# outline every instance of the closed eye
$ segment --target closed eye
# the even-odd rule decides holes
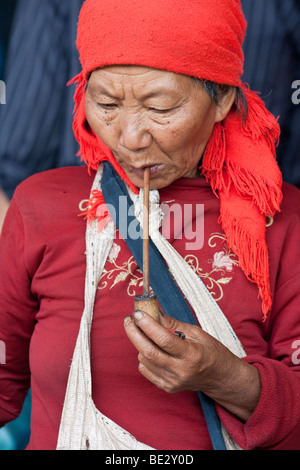
[[[174,110],[175,108],[164,109],[150,108],[149,107],[149,111],[150,111],[160,114],[166,114]]]
[[[101,103],[97,103],[97,106],[102,109],[107,110],[111,110],[113,109],[118,105],[114,104],[109,104]]]

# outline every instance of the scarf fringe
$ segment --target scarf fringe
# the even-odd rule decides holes
[[[202,173],[209,182],[217,197],[225,196],[221,209],[220,222],[226,235],[229,247],[236,253],[240,261],[240,266],[249,280],[257,284],[259,291],[259,295],[262,299],[264,320],[272,305],[269,280],[269,267],[268,252],[265,237],[257,236],[254,227],[251,233],[243,222],[242,217],[232,216],[230,212],[231,196],[232,188],[240,198],[240,204],[248,218],[253,219],[253,228],[257,222],[257,206],[262,217],[261,228],[265,222],[265,216],[274,217],[275,213],[280,210],[282,199],[282,176],[276,163],[276,147],[279,141],[280,131],[278,120],[266,109],[264,104],[258,95],[250,90],[245,84],[241,86],[247,100],[248,106],[247,121],[243,124],[238,114],[231,112],[224,122],[215,124],[214,130],[203,157]],[[239,146],[236,145],[236,134],[241,134]],[[253,159],[247,166],[247,158]],[[242,114],[246,109],[241,109]]]
[[[258,239],[240,225],[235,216],[226,211],[220,217],[219,222],[226,234],[228,242],[228,244],[239,259],[239,265],[245,274],[248,280],[254,283],[258,286],[259,293],[259,297],[262,301],[263,321],[267,320],[267,314],[271,308],[272,302],[269,279],[269,266],[268,251],[266,242]]]
[[[256,174],[242,167],[236,163],[231,162],[227,162],[226,169],[230,180],[238,193],[243,197],[251,197],[260,209],[260,212],[266,216],[274,216],[277,211],[280,211],[280,207],[282,199],[282,192],[280,186],[272,180],[266,178],[260,174]],[[228,194],[227,190],[225,194]]]
[[[233,185],[240,196],[246,198],[251,198],[265,216],[274,216],[276,212],[280,212],[280,208],[282,200],[282,192],[279,185],[268,179],[261,177],[233,162],[227,162],[220,172],[210,172],[210,170],[202,170],[202,173],[210,183],[214,193],[218,196],[219,191],[223,191],[228,196],[231,184]]]

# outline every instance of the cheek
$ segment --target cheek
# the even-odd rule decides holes
[[[172,128],[167,132],[165,133],[164,142],[170,153],[175,155],[178,154],[182,158],[191,156],[191,154],[197,153],[205,147],[213,129],[213,125],[208,125],[207,121],[199,122],[195,126],[195,121],[187,123],[183,121],[182,124]]]
[[[186,128],[186,134],[187,138],[186,143],[187,147],[192,151],[194,150],[197,152],[203,153],[208,142],[212,134],[215,125],[214,116],[209,113],[197,121],[197,125],[194,125]]]
[[[215,117],[214,108],[210,105],[205,105],[201,106],[194,106],[189,112],[183,113],[176,121],[171,124],[172,136],[176,143],[181,145],[200,144],[205,141],[210,137],[215,121]]]
[[[183,146],[189,141],[190,136],[190,132],[192,128],[192,124],[189,126],[186,125],[185,119],[181,118],[181,119],[176,118],[167,122],[166,124],[158,126],[156,125],[153,126],[153,135],[155,140],[159,145],[163,149],[169,152],[176,152],[176,150],[181,151]]]

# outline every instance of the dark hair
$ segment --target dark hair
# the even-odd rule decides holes
[[[211,81],[199,79],[195,77],[191,77],[193,83],[197,86],[201,86],[205,90],[212,100],[214,104],[218,105],[223,97],[233,88],[232,86],[221,84],[216,83]],[[243,124],[246,122],[248,114],[248,105],[247,100],[241,88],[239,87],[233,87],[236,88],[236,92],[235,107],[237,112],[241,117]]]

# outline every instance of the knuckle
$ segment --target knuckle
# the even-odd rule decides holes
[[[173,336],[167,335],[164,333],[162,333],[160,337],[158,339],[158,343],[163,350],[169,350],[174,344],[174,340]]]
[[[170,395],[176,395],[174,394],[178,393],[178,388],[173,386],[166,386],[165,389],[166,393],[168,393]]]
[[[138,368],[139,372],[143,375],[145,375],[145,368],[144,364],[140,362],[138,366]]]
[[[142,358],[144,358],[149,361],[155,361],[157,357],[158,353],[156,348],[154,347],[155,346],[149,345],[145,347],[140,358],[140,359],[142,363]]]

